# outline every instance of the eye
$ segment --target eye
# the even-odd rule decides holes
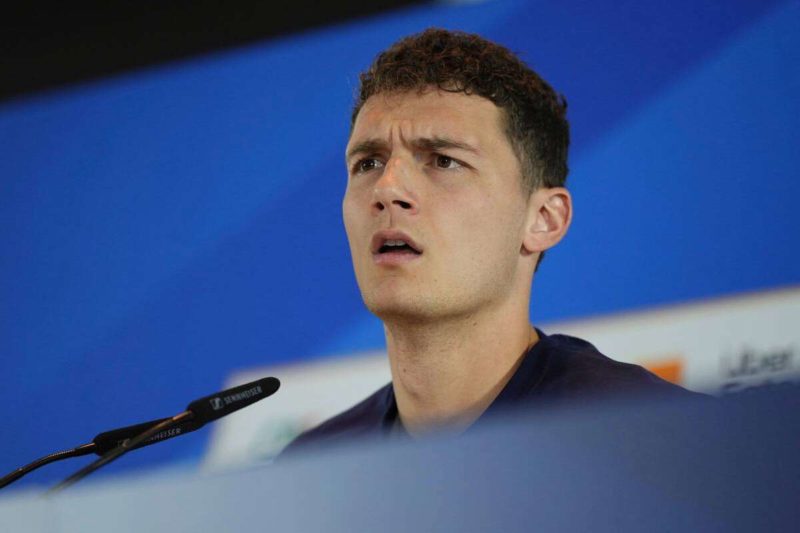
[[[463,166],[462,163],[455,159],[445,155],[438,154],[434,154],[434,164],[436,168],[443,169],[454,169]]]
[[[382,164],[380,161],[374,158],[364,158],[357,161],[353,166],[351,170],[352,174],[358,174],[365,173],[380,167]]]

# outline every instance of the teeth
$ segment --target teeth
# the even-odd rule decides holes
[[[385,246],[403,246],[408,244],[405,241],[401,240],[388,240],[386,241],[385,242]]]

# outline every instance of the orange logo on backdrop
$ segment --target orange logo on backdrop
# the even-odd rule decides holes
[[[668,358],[651,359],[643,362],[642,366],[655,374],[665,380],[679,385],[683,383],[684,358],[679,356],[666,357]]]

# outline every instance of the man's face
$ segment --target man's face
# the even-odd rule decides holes
[[[530,274],[524,275],[520,258],[528,197],[521,186],[520,165],[503,130],[500,110],[488,99],[432,89],[424,93],[378,94],[368,99],[358,114],[347,149],[348,182],[343,202],[343,214],[357,280],[366,306],[382,319],[397,318],[425,320],[472,316],[483,310],[501,306],[515,291],[529,290]]]

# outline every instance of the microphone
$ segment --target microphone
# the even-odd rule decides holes
[[[245,384],[237,386],[215,394],[201,398],[190,403],[186,410],[192,413],[194,422],[198,424],[198,428],[208,423],[216,420],[254,403],[275,393],[280,387],[279,379],[272,377],[267,377]]]
[[[112,430],[101,433],[94,437],[92,443],[93,447],[86,453],[92,452],[101,456],[116,447],[122,444],[125,440],[130,439],[155,426],[169,419],[163,418]],[[146,446],[181,435],[191,432],[199,428],[193,420],[188,420],[168,430],[159,432],[140,444],[137,448]]]
[[[216,420],[273,394],[278,390],[280,383],[276,378],[264,378],[256,381],[238,386],[201,398],[190,403],[187,407],[187,411],[194,413],[194,417],[175,424],[170,428],[158,432],[139,444],[136,449],[197,430],[207,423]],[[170,419],[164,418],[99,433],[93,440],[94,448],[88,450],[101,456],[120,445],[125,441],[134,437],[153,427]]]
[[[70,486],[105,465],[115,460],[132,449],[136,449],[160,433],[187,423],[194,429],[198,429],[204,425],[252,404],[273,394],[280,388],[280,381],[273,377],[267,377],[245,384],[237,386],[215,394],[201,398],[190,403],[186,410],[153,426],[132,438],[127,439],[95,461],[70,476],[50,490],[49,494],[56,493]]]
[[[40,467],[53,462],[73,457],[77,457],[93,453],[103,456],[126,443],[126,451],[143,447],[194,431],[208,423],[274,394],[280,386],[279,380],[269,377],[222,391],[193,401],[187,408],[187,412],[191,412],[192,416],[183,416],[176,422],[174,417],[157,419],[100,433],[91,442],[72,449],[56,452],[41,458],[15,470],[0,479],[0,489],[10,484]],[[138,439],[134,445],[130,444],[133,439],[151,430],[161,424],[161,429],[150,433],[145,439]]]

